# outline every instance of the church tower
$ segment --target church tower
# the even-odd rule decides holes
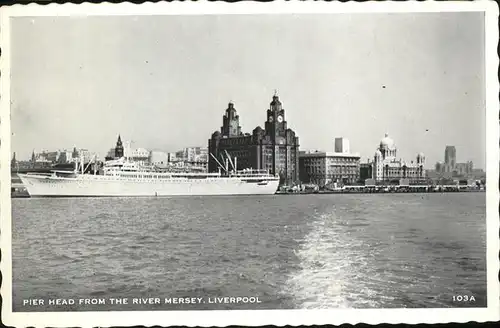
[[[241,136],[241,128],[239,124],[239,117],[233,103],[230,102],[223,118],[223,125],[221,129],[222,136],[231,137]]]
[[[17,153],[13,152],[13,156],[11,160],[11,168],[15,168],[17,165],[16,154]]]
[[[116,158],[120,158],[124,156],[124,148],[122,142],[121,137],[119,134],[115,149],[115,156]]]

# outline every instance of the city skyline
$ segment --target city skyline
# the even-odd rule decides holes
[[[13,21],[12,34],[21,33],[24,38],[13,38],[12,61],[12,149],[20,159],[29,156],[33,149],[58,149],[74,145],[104,154],[113,146],[119,133],[126,140],[134,140],[137,147],[171,152],[192,145],[204,146],[213,131],[219,130],[227,103],[233,101],[244,133],[250,133],[257,126],[263,127],[269,103],[276,88],[286,111],[287,120],[300,139],[300,150],[333,151],[336,136],[350,139],[351,151],[360,153],[362,163],[373,156],[380,140],[388,132],[398,148],[398,157],[411,162],[419,152],[425,153],[427,169],[444,160],[445,145],[456,145],[458,161],[473,161],[476,167],[484,168],[485,156],[484,59],[482,22],[484,18],[480,13],[433,13],[429,14],[275,15],[255,17],[251,15],[233,16],[151,17],[71,18],[19,18]],[[77,33],[80,42],[67,45]],[[38,41],[39,32],[49,36]],[[319,37],[310,40],[312,32]]]
[[[20,158],[17,152],[13,149],[13,155],[15,152],[16,159],[19,161],[26,161],[30,160],[33,152],[36,154],[42,154],[46,152],[68,151],[72,151],[74,147],[56,147],[52,149],[41,149],[39,150],[33,149],[29,156]],[[189,146],[174,150],[154,149],[149,148],[145,147],[139,145],[138,147],[131,147],[131,149],[144,149],[150,151],[157,152],[163,152],[167,154],[171,154],[183,151],[187,149],[201,148],[206,149],[208,148],[205,146]],[[446,153],[446,147],[449,147],[451,145],[445,145],[443,149],[443,158],[435,162],[426,162],[424,167],[433,170],[436,164],[445,163]],[[331,150],[315,149],[300,149],[301,152],[309,153],[320,152],[329,153],[333,154],[337,152]],[[360,156],[360,163],[366,163],[368,159],[370,162],[373,161],[373,157],[363,157],[363,155],[358,152],[351,150],[347,153]],[[77,150],[87,150],[94,155],[94,152],[84,147],[76,147]],[[462,158],[464,157],[457,156],[457,162],[468,162]],[[476,162],[474,168],[483,169],[483,167],[476,167]],[[98,153],[99,157],[97,158],[105,157]],[[125,145],[128,141],[124,141]],[[115,147],[110,147],[111,149]]]

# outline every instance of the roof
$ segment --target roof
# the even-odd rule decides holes
[[[299,157],[304,157],[302,158],[309,157],[335,157],[340,158],[338,157],[345,158],[360,158],[360,154],[358,153],[339,153],[333,152],[313,151],[306,151],[302,152],[302,150],[299,154]]]

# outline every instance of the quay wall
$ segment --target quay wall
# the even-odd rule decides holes
[[[411,187],[389,188],[365,187],[349,188],[334,190],[299,191],[278,191],[277,194],[283,195],[298,194],[296,195],[305,194],[378,194],[382,193],[386,194],[399,193],[437,193],[460,192],[485,192],[485,189],[482,189],[464,186],[414,186],[416,187],[409,186]]]

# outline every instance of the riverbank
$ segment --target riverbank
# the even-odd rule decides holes
[[[334,190],[303,191],[279,191],[275,194],[282,195],[298,195],[321,194],[377,194],[384,193],[388,194],[399,193],[444,193],[473,192],[485,192],[485,189],[470,188],[452,187],[426,187],[404,188],[375,188],[371,187],[363,188],[360,187],[356,188],[349,188]]]

